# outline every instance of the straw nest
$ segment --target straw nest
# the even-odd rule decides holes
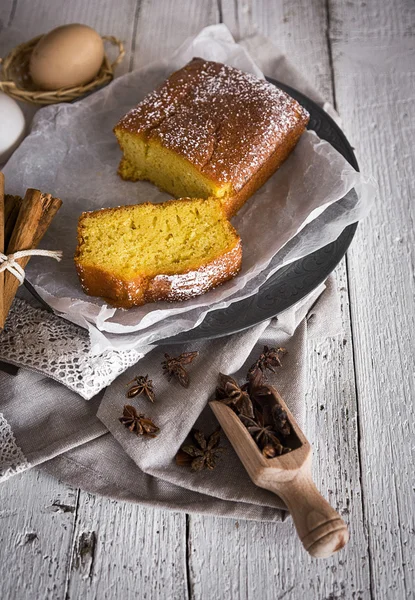
[[[114,78],[114,69],[122,60],[125,54],[123,43],[113,36],[102,36],[102,39],[118,47],[118,56],[111,64],[108,57],[105,53],[103,63],[96,77],[88,83],[79,86],[46,91],[37,89],[30,76],[29,69],[30,56],[37,42],[44,36],[40,35],[27,42],[19,45],[10,52],[4,59],[0,58],[0,63],[2,70],[0,77],[0,90],[17,100],[23,101],[35,104],[47,105],[62,102],[70,102],[109,83]]]

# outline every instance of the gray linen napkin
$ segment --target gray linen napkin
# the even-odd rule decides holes
[[[223,433],[221,444],[227,449],[215,472],[192,473],[174,463],[174,456],[194,424],[210,434],[217,424],[206,402],[213,392],[219,370],[242,380],[247,369],[265,345],[285,345],[289,354],[273,380],[301,424],[304,408],[304,381],[307,365],[307,341],[311,336],[324,337],[339,334],[340,315],[337,295],[329,278],[326,291],[322,285],[313,294],[277,318],[234,336],[217,340],[200,342],[191,348],[175,347],[157,348],[120,376],[106,391],[102,400],[98,396],[87,403],[73,391],[39,373],[19,369],[18,374],[0,373],[0,479],[37,465],[72,485],[118,499],[191,512],[201,512],[248,519],[279,520],[283,514],[283,504],[276,496],[253,486]],[[158,398],[154,406],[141,397],[130,402],[155,420],[162,430],[154,440],[138,438],[119,423],[118,419],[126,402],[124,385],[136,375],[148,373],[153,380]],[[265,73],[304,91],[318,102],[323,103],[265,38],[255,36],[242,42]],[[165,351],[176,354],[197,349],[201,355],[190,367],[191,385],[187,391],[164,378],[160,364]]]
[[[232,372],[242,379],[247,369],[265,344],[284,344],[290,352],[273,380],[301,423],[304,410],[304,380],[307,369],[307,340],[313,337],[336,335],[339,321],[338,297],[329,278],[326,291],[322,285],[309,297],[277,318],[237,335],[217,340],[200,342],[196,347],[201,354],[191,369],[191,387],[187,390],[168,382],[161,373],[160,361],[165,351],[172,352],[172,346],[158,348],[119,378],[108,388],[102,401],[99,397],[87,402],[61,384],[38,373],[20,369],[17,375],[0,373],[0,404],[3,415],[3,428],[0,423],[0,438],[3,451],[0,455],[0,479],[37,465],[72,485],[120,500],[126,500],[178,510],[209,513],[248,519],[280,520],[283,505],[277,497],[253,486],[223,434],[221,443],[227,449],[215,472],[192,473],[174,463],[174,456],[196,419],[196,426],[209,433],[218,425],[206,402],[214,388],[218,370]],[[162,428],[159,437],[152,440],[139,439],[118,422],[125,401],[125,384],[138,372],[153,377],[158,398],[154,405],[141,398],[130,402],[151,417]]]
[[[214,474],[206,470],[196,473],[175,464],[174,458],[193,425],[208,435],[217,427],[217,422],[206,402],[212,397],[220,371],[232,375],[239,381],[244,382],[247,369],[256,359],[265,345],[286,347],[289,353],[284,365],[274,377],[278,382],[278,387],[285,395],[295,416],[301,421],[303,415],[305,347],[306,327],[305,316],[322,292],[321,286],[304,301],[278,318],[256,326],[247,331],[224,338],[198,342],[191,347],[175,346],[174,353],[178,354],[184,351],[197,350],[199,355],[190,368],[191,386],[186,390],[175,382],[167,382],[160,365],[164,349],[155,349],[136,365],[118,378],[105,394],[98,411],[97,415],[135,463],[144,472],[165,481],[221,499],[273,507],[283,506],[276,496],[258,488],[249,480],[242,465],[222,433],[222,444],[227,449]],[[159,398],[153,405],[141,397],[130,402],[147,415],[160,427],[161,433],[153,440],[139,440],[117,421],[125,401],[125,385],[134,374],[150,375]]]
[[[235,377],[243,376],[253,360],[266,344],[284,343],[289,352],[283,365],[272,379],[301,424],[304,413],[304,392],[307,369],[307,343],[309,339],[330,337],[339,334],[340,307],[333,281],[329,278],[325,292],[318,290],[299,307],[287,311],[277,319],[227,339],[199,343],[199,366],[195,362],[191,372],[191,386],[188,391],[170,386],[161,378],[159,359],[165,348],[157,349],[117,380],[107,391],[98,411],[98,417],[106,424],[112,435],[107,434],[44,463],[43,469],[72,485],[119,500],[124,500],[176,510],[255,520],[279,521],[284,517],[283,504],[278,497],[253,485],[223,433],[221,443],[227,449],[214,472],[193,473],[185,467],[177,467],[173,457],[193,423],[194,416],[202,410],[194,425],[206,432],[214,431],[217,423],[206,401],[215,384],[215,369],[219,364],[237,368]],[[151,440],[138,439],[118,422],[125,400],[125,382],[137,372],[138,367],[143,374],[148,369],[159,392],[158,402],[153,405],[143,398],[132,402],[135,406],[153,418],[162,429],[158,438]],[[198,395],[202,385],[202,396]]]

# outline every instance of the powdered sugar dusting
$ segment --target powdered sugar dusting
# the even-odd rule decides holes
[[[205,293],[220,284],[237,275],[241,265],[241,246],[239,242],[235,247],[224,255],[217,258],[196,270],[170,275],[165,275],[161,274],[155,277],[151,285],[150,296],[153,301],[159,299],[170,301],[184,301]]]
[[[111,276],[112,288],[106,290],[110,297],[106,298],[107,302],[119,308],[129,308],[143,304],[147,302],[166,301],[171,302],[187,300],[207,292],[215,287],[236,276],[241,267],[242,255],[241,242],[239,239],[234,246],[223,254],[196,269],[170,274],[161,273],[150,278],[140,277],[138,276],[132,279],[123,279],[115,275]],[[77,270],[83,288],[86,294],[97,295],[95,289],[92,294],[89,284],[90,278],[96,281],[96,272],[94,268],[85,270],[82,265],[78,265]]]
[[[240,190],[254,172],[263,164],[296,126],[308,118],[308,113],[293,99],[284,92],[265,81],[226,65],[194,58],[187,66],[176,72],[157,90],[148,95],[143,102],[133,109],[120,121],[119,126],[132,132],[143,134],[149,139],[157,140],[164,146],[177,152],[187,159],[209,177],[221,183],[231,182],[235,191]]]

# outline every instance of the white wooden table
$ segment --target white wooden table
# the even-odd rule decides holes
[[[414,383],[415,322],[414,313],[415,282],[414,115],[415,89],[415,5],[413,0],[170,0],[96,0],[0,0],[0,42],[13,31],[16,44],[66,22],[81,22],[125,40],[127,55],[117,75],[136,68],[172,51],[187,37],[207,25],[224,21],[236,37],[259,31],[269,36],[340,112],[348,138],[354,146],[362,170],[373,173],[381,188],[376,208],[360,227],[348,256],[335,271],[342,301],[343,335],[309,347],[310,367],[306,431],[315,448],[315,478],[323,493],[342,510],[352,532],[348,549],[326,561],[311,560],[301,549],[290,519],[282,524],[267,524],[183,515],[118,503],[70,488],[37,472],[28,472],[0,486],[0,597],[5,600],[167,598],[188,599],[256,599],[415,598]],[[82,550],[82,540],[93,541]]]

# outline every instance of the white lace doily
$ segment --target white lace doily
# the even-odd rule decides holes
[[[0,482],[12,476],[29,468],[30,466],[20,447],[16,443],[15,438],[9,424],[1,412],[0,414]]]
[[[119,375],[139,360],[143,356],[135,350],[119,351],[108,350],[99,356],[91,355],[90,344],[87,332],[77,326],[41,309],[34,308],[24,300],[16,298],[7,319],[4,329],[0,334],[0,361],[32,369],[56,380],[87,399],[91,398],[108,385]]]

